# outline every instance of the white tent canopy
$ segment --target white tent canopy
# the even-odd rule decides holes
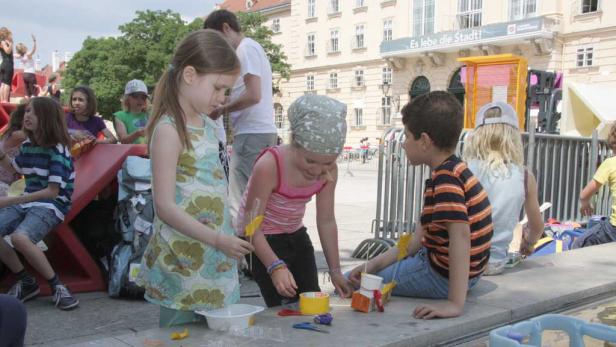
[[[600,138],[606,138],[608,132],[611,124],[616,121],[616,102],[614,99],[616,96],[616,83],[609,83],[587,84],[576,82],[565,82],[563,97],[562,117],[560,123],[560,133],[566,135],[591,136],[594,129],[598,130]]]

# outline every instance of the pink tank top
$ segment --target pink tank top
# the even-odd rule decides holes
[[[274,156],[277,167],[278,179],[277,186],[270,196],[267,202],[261,229],[264,234],[290,234],[303,227],[303,218],[305,213],[306,205],[315,194],[319,193],[326,183],[325,179],[318,181],[306,187],[294,187],[289,185],[286,180],[285,169],[284,163],[285,159],[280,147],[277,146],[268,148],[261,152],[256,161],[258,161],[266,152],[270,152]],[[238,226],[244,224],[238,222],[243,220],[245,214],[246,196],[252,182],[250,179],[242,200],[236,224]],[[237,232],[242,236],[245,232],[242,230]]]

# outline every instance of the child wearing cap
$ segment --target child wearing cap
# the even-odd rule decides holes
[[[291,144],[267,148],[258,157],[241,203],[236,226],[241,235],[251,216],[265,215],[260,228],[254,235],[253,240],[256,255],[252,263],[252,272],[268,307],[277,306],[296,299],[301,292],[320,291],[313,247],[306,228],[302,223],[307,203],[316,195],[317,227],[332,281],[338,293],[347,298],[352,292],[352,287],[340,270],[337,226],[334,213],[335,189],[338,173],[336,160],[343,148],[346,136],[346,105],[327,97],[315,95],[303,95],[289,107],[288,114],[292,136]],[[256,213],[250,213],[257,207]]]
[[[513,107],[503,102],[495,102],[484,105],[477,114],[475,130],[466,138],[463,157],[467,161],[469,169],[473,172],[487,192],[492,208],[492,218],[494,229],[490,251],[490,260],[485,275],[494,275],[502,273],[506,265],[512,266],[519,262],[519,258],[507,253],[513,237],[513,232],[519,221],[520,212],[524,206],[529,221],[528,226],[524,233],[520,251],[525,255],[532,253],[532,248],[543,232],[544,225],[539,208],[536,179],[523,165],[524,156],[521,136],[516,113]]]
[[[365,266],[368,273],[373,273],[383,278],[384,284],[394,280],[397,284],[392,291],[392,295],[437,299],[444,301],[420,305],[413,312],[414,317],[424,319],[454,317],[462,314],[466,299],[467,291],[475,285],[486,268],[490,254],[490,241],[492,233],[491,207],[486,193],[476,178],[463,161],[454,154],[462,128],[463,114],[461,105],[450,92],[434,91],[417,97],[401,110],[406,138],[404,146],[408,161],[413,165],[428,165],[431,169],[431,178],[426,181],[423,209],[413,237],[407,248],[408,257],[402,260],[396,272],[398,249],[394,247],[369,261]],[[361,272],[365,270],[363,264],[350,271],[349,278],[359,288]]]
[[[143,81],[135,79],[130,81],[126,85],[123,100],[123,110],[114,113],[114,127],[121,143],[126,144],[141,144],[145,143],[144,130],[147,124],[149,117],[147,111],[148,105],[147,101],[148,93],[147,87]]]

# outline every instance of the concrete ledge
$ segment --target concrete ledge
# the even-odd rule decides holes
[[[277,317],[277,310],[267,310],[258,317],[256,326],[281,330],[284,342],[231,336],[210,331],[204,326],[190,325],[190,337],[180,343],[184,346],[201,346],[220,341],[220,345],[281,346],[426,346],[444,343],[537,315],[567,308],[603,294],[616,293],[616,267],[613,260],[616,253],[616,244],[607,244],[550,256],[529,259],[504,275],[483,278],[470,294],[464,315],[458,318],[425,321],[412,318],[410,314],[415,306],[428,300],[393,297],[383,313],[365,314],[353,311],[350,307],[350,300],[332,299],[332,311],[334,321],[329,334],[292,329],[292,324],[311,320],[312,317]],[[173,329],[152,329],[145,331],[115,336],[113,340],[108,339],[79,344],[85,346],[108,345],[112,341],[118,345],[142,346],[145,338],[160,339],[169,344],[169,334]]]

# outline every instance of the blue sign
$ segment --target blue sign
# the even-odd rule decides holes
[[[382,42],[380,48],[381,55],[391,55],[392,53],[413,52],[419,52],[454,46],[463,46],[469,44],[477,43],[485,40],[511,36],[515,36],[541,32],[543,27],[544,17],[535,17],[530,19],[501,23],[491,24],[474,28],[467,29],[456,31],[450,31],[414,37],[403,38],[395,40]]]

